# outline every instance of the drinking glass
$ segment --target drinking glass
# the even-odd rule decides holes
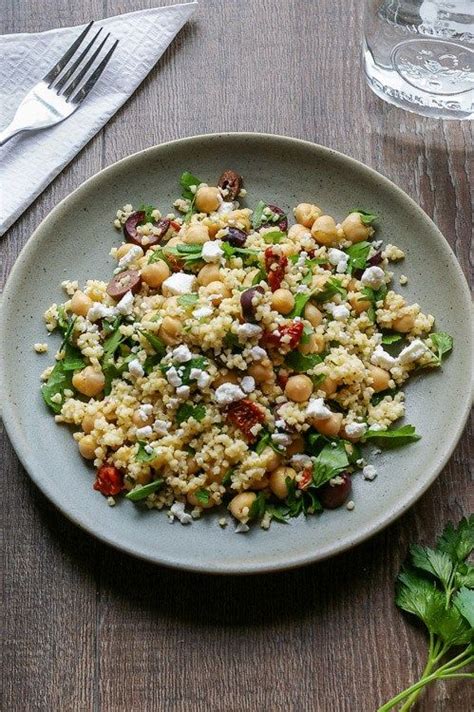
[[[433,118],[452,119],[469,119],[474,117],[474,0],[366,0],[365,10],[364,69],[369,86],[381,98],[404,109]]]

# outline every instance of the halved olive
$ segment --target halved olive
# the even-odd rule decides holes
[[[236,172],[232,170],[227,170],[223,172],[218,181],[218,186],[221,190],[226,191],[223,196],[225,201],[232,201],[236,199],[240,192],[242,187],[242,177]]]
[[[264,290],[262,286],[257,286],[246,290],[241,293],[240,301],[241,303],[242,313],[245,319],[250,322],[255,320],[255,312],[256,308],[252,302],[257,293],[264,294]]]
[[[223,241],[228,242],[231,246],[240,248],[244,246],[246,241],[247,237],[246,233],[244,231],[234,227],[228,227],[228,233],[222,239]]]
[[[342,480],[341,484],[332,485],[328,482],[318,489],[317,494],[323,506],[328,509],[334,509],[342,506],[348,497],[352,487],[351,478],[350,474],[347,472],[342,472],[338,475]]]
[[[281,219],[276,223],[279,230],[285,233],[288,229],[288,222],[287,217],[283,210],[277,206],[268,203],[267,207],[275,214],[281,216]]]
[[[136,270],[126,270],[116,275],[109,283],[106,289],[107,292],[112,298],[117,300],[122,298],[129,290],[133,293],[138,291],[141,285],[141,274]]]
[[[152,222],[155,229],[157,228],[159,232],[148,235],[142,235],[137,232],[137,226],[145,223],[146,215],[144,211],[139,211],[132,213],[126,221],[123,227],[125,238],[129,241],[145,249],[160,242],[170,227],[170,221],[165,218],[161,219],[157,222]]]

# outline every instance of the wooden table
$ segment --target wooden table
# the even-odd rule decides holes
[[[393,606],[393,582],[410,541],[432,542],[446,522],[467,513],[470,450],[467,431],[441,476],[415,507],[387,530],[345,556],[293,572],[242,578],[211,577],[165,570],[117,553],[76,528],[54,509],[30,481],[4,436],[2,448],[2,512],[5,523],[5,586],[4,709],[10,712],[146,712],[159,711],[370,712],[417,677],[423,666],[425,639]],[[31,232],[56,204],[86,178],[128,154],[163,141],[194,134],[227,130],[252,130],[285,134],[315,141],[354,156],[388,176],[416,200],[441,228],[467,274],[469,267],[470,208],[468,174],[469,124],[429,121],[401,111],[378,100],[366,89],[359,61],[362,36],[362,2],[355,0],[201,0],[197,13],[132,98],[25,213],[1,241],[4,278]],[[0,0],[3,32],[39,31],[145,7],[167,4],[158,0],[79,0]],[[466,685],[440,683],[427,694],[419,709],[429,712],[467,712],[474,704]]]

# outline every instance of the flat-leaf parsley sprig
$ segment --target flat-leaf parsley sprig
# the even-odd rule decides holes
[[[449,522],[434,549],[413,544],[407,561],[398,577],[395,602],[400,608],[414,615],[423,622],[429,632],[429,647],[426,665],[419,681],[401,692],[379,708],[378,712],[388,712],[401,703],[400,712],[405,712],[411,708],[426,685],[437,680],[474,679],[472,668],[474,661],[474,567],[467,560],[474,549],[474,515],[461,520],[457,529]]]

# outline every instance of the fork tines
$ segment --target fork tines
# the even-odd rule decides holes
[[[91,29],[94,22],[90,22],[57,63],[43,79],[53,91],[62,96],[70,103],[79,103],[85,98],[97,81],[108,63],[118,43],[117,39],[97,66],[87,78],[88,73],[105,44],[111,35],[108,33],[97,46],[96,42],[103,29],[98,30],[92,39],[82,51],[78,53],[79,48]],[[92,49],[94,50],[86,63],[82,64]],[[73,58],[78,54],[77,58]]]

